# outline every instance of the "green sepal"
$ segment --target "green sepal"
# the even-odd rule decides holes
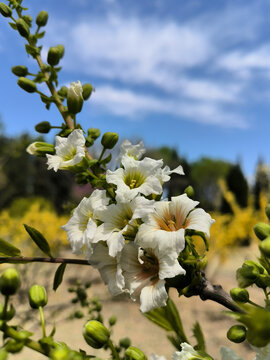
[[[196,323],[193,325],[192,331],[193,335],[196,339],[197,340],[197,344],[194,348],[194,349],[204,351],[205,353],[206,349],[205,341],[204,337],[200,324],[198,322],[194,322]]]
[[[27,53],[33,57],[35,59],[39,54],[40,56],[41,47],[38,47],[27,44],[25,44],[25,48]]]
[[[15,23],[11,22],[9,22],[9,25],[13,28],[11,29],[17,30],[17,25]]]
[[[14,339],[9,339],[4,346],[5,351],[6,351],[13,354],[18,353],[22,350],[24,346],[24,342],[18,341],[17,341]]]
[[[38,39],[40,39],[44,37],[45,33],[45,31],[35,34],[35,37]]]
[[[8,242],[0,238],[0,256],[15,257],[20,256],[21,254],[21,250],[16,247]]]
[[[57,269],[54,278],[53,285],[53,289],[55,292],[60,285],[62,283],[63,277],[66,267],[67,264],[66,263],[62,263]]]
[[[193,236],[193,235],[201,237],[204,242],[206,250],[207,252],[209,249],[209,245],[208,240],[205,234],[204,233],[204,232],[199,231],[191,229],[186,229],[185,231],[186,235]]]
[[[47,241],[43,235],[37,230],[36,229],[25,224],[24,225],[24,226],[26,230],[32,239],[40,249],[43,253],[44,252],[47,256],[52,257],[50,247]]]

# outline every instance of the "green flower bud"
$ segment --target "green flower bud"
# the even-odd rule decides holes
[[[83,91],[82,96],[83,94],[83,99],[86,100],[88,100],[90,97],[92,93],[93,89],[92,85],[87,83],[88,84],[84,84],[82,87]]]
[[[109,319],[109,325],[112,326],[116,324],[117,320],[116,316],[111,316]]]
[[[22,350],[24,346],[24,342],[16,341],[15,339],[11,339],[5,344],[4,349],[9,353],[18,353]]]
[[[120,347],[127,349],[131,344],[131,340],[128,338],[124,338],[120,340],[119,343]]]
[[[118,140],[118,134],[114,132],[107,132],[102,136],[101,143],[105,149],[112,149],[116,144]]]
[[[68,87],[67,99],[67,103],[68,111],[72,114],[76,114],[80,112],[82,108],[83,104],[82,88],[81,83],[79,80],[77,83],[73,82],[71,84],[69,88]]]
[[[189,186],[185,188],[184,193],[187,194],[188,197],[192,199],[194,196],[194,190],[192,186]]]
[[[55,349],[50,352],[50,358],[53,360],[64,360],[68,359],[69,351],[67,348],[60,347]]]
[[[24,90],[30,93],[33,93],[37,91],[36,85],[35,82],[29,79],[24,77],[20,77],[17,82],[18,85]]]
[[[66,86],[62,86],[59,90],[58,92],[59,96],[61,96],[65,98],[66,96],[67,98],[68,88]]]
[[[259,223],[254,226],[254,231],[256,235],[260,240],[264,240],[266,237],[270,236],[270,226],[268,224],[264,223]]]
[[[53,154],[55,153],[55,149],[54,145],[48,143],[42,142],[34,142],[29,145],[26,150],[30,155],[45,157],[47,153],[48,154]]]
[[[29,302],[31,307],[34,308],[44,307],[47,304],[48,300],[47,294],[45,288],[39,285],[34,285],[30,288],[29,293]]]
[[[95,140],[96,139],[100,136],[101,132],[99,129],[95,128],[89,128],[88,131],[88,136]]]
[[[61,58],[59,49],[56,47],[50,47],[50,48],[47,55],[47,61],[49,65],[54,66],[58,64]]]
[[[51,129],[51,125],[48,121],[44,121],[39,123],[35,126],[35,129],[37,132],[45,134],[45,133],[49,133],[49,132]]]
[[[265,257],[270,257],[270,236],[269,236],[266,238],[261,242],[260,241],[259,248],[263,255],[267,256]]]
[[[55,47],[58,49],[60,56],[60,58],[63,58],[65,50],[64,46],[60,44]]]
[[[17,29],[20,35],[23,37],[27,38],[29,36],[30,32],[28,24],[21,18],[19,18],[16,22]]]
[[[249,301],[249,294],[247,290],[243,288],[238,288],[240,287],[231,289],[230,294],[233,300],[237,302],[245,303]]]
[[[5,17],[11,17],[12,13],[12,12],[11,8],[4,3],[1,2],[0,5],[0,13]]]
[[[22,17],[23,19],[29,27],[31,27],[32,21],[32,17],[29,15],[25,15]]]
[[[47,24],[48,18],[48,13],[46,11],[42,11],[37,15],[36,20],[36,24],[40,27],[45,26]]]
[[[265,213],[269,220],[270,220],[270,204],[267,204],[265,208]]]
[[[145,355],[141,350],[133,346],[130,346],[125,352],[125,359],[128,360],[147,360],[146,356]]]
[[[83,334],[84,338],[88,345],[92,347],[97,349],[101,348],[108,343],[110,337],[110,333],[108,329],[101,323],[100,322],[95,320],[91,320],[86,323],[84,327]]]
[[[227,338],[231,341],[236,343],[240,343],[244,341],[246,338],[246,328],[242,325],[234,325],[228,330],[227,334]]]
[[[15,268],[7,268],[3,273],[0,278],[0,292],[4,295],[6,296],[15,294],[21,284],[20,276],[18,272]]]
[[[13,69],[11,69],[13,74],[20,77],[25,77],[28,73],[28,68],[25,66],[19,65],[21,66],[15,66],[11,68]]]

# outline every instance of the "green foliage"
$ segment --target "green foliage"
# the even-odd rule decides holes
[[[25,224],[24,225],[24,226],[26,230],[32,239],[42,252],[46,254],[47,256],[52,257],[50,247],[47,241],[43,235],[37,230],[36,229]]]
[[[53,283],[53,290],[55,290],[56,291],[58,287],[59,287],[62,282],[64,273],[66,268],[66,263],[61,263],[63,264],[60,264],[56,271]]]

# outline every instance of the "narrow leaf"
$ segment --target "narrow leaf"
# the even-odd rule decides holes
[[[152,310],[149,312],[143,314],[145,317],[154,323],[167,331],[173,331],[173,327],[172,327],[170,322],[167,320],[166,315],[165,308],[163,307],[161,308],[159,308]]]
[[[3,256],[13,257],[14,256],[19,256],[21,255],[21,251],[19,249],[8,242],[0,238],[0,255]]]
[[[192,329],[193,334],[197,341],[196,350],[206,351],[206,349],[204,337],[202,330],[199,323],[197,322],[196,321]]]
[[[50,248],[48,243],[44,236],[37,230],[36,229],[25,224],[24,225],[24,226],[26,230],[32,239],[40,249],[41,251],[47,255],[47,256],[52,257]]]
[[[188,342],[187,338],[185,334],[180,315],[177,308],[171,298],[168,298],[167,302],[166,311],[166,317],[170,323],[173,329],[178,336],[181,340],[181,342]]]
[[[59,287],[62,282],[64,273],[66,268],[66,263],[62,263],[57,269],[54,277],[53,288],[54,291],[56,291],[58,287]]]

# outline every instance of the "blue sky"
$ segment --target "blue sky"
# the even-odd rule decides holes
[[[62,43],[66,49],[60,80],[61,85],[79,80],[92,83],[97,90],[87,103],[78,119],[85,128],[98,127],[103,131],[118,131],[121,138],[137,139],[142,138],[147,146],[167,145],[177,148],[180,154],[192,161],[206,155],[235,162],[239,159],[245,172],[249,177],[253,174],[259,155],[268,165],[270,161],[269,143],[270,125],[269,121],[270,105],[270,2],[266,0],[226,0],[98,0],[25,0],[24,4],[30,8],[33,17],[41,10],[49,11],[49,20],[42,54],[45,58],[48,47]],[[26,56],[22,39],[8,25],[6,19],[0,18],[0,69],[1,83],[0,112],[6,131],[10,135],[26,131],[35,134],[34,127],[35,123],[46,120],[58,125],[59,117],[58,112],[45,110],[37,95],[24,93],[16,84],[16,78],[10,71],[11,66],[22,64],[27,65],[34,73],[36,64]]]

